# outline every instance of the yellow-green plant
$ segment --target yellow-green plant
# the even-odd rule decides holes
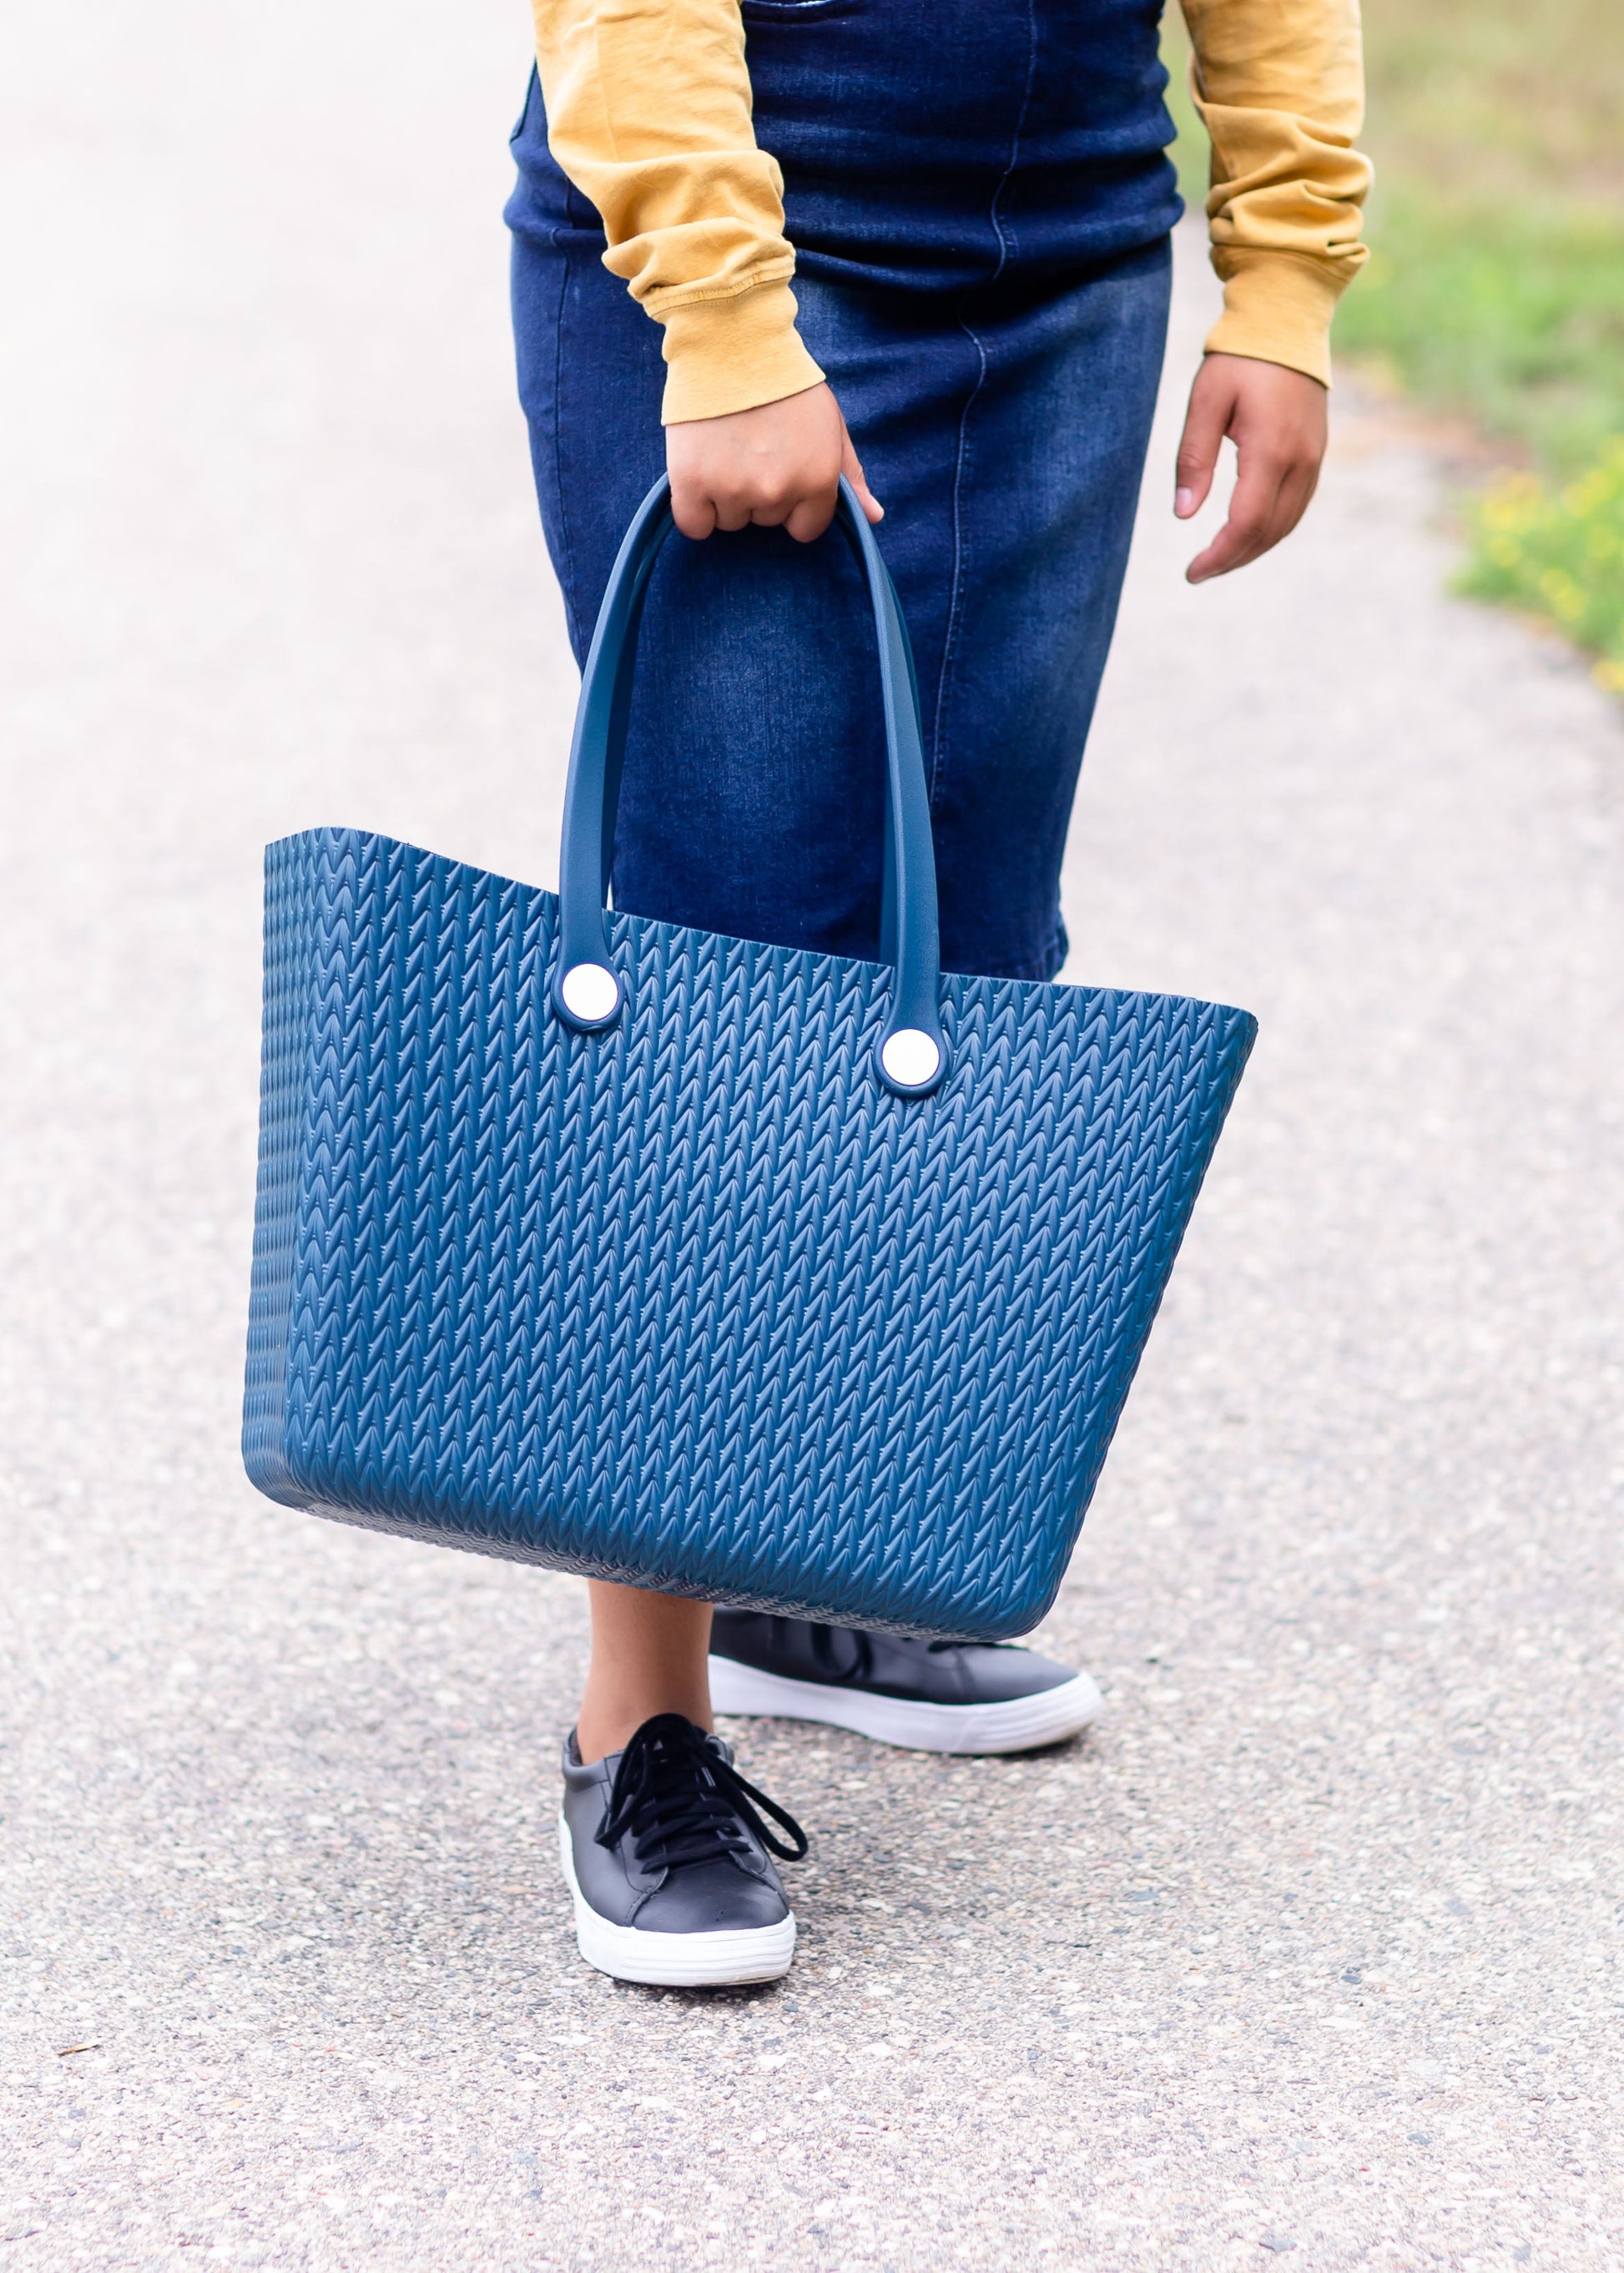
[[[1489,489],[1472,512],[1472,551],[1458,587],[1470,595],[1523,606],[1552,621],[1576,644],[1597,656],[1596,677],[1613,691],[1624,694],[1624,435],[1605,445],[1595,462],[1576,479],[1556,487],[1527,472],[1503,476]]]

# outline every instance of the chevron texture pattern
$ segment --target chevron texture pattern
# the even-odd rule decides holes
[[[572,1033],[546,1001],[559,912],[553,896],[372,834],[322,829],[268,848],[261,1143],[244,1444],[251,1479],[275,1501],[361,1524],[734,1604],[913,1632],[996,1638],[1027,1632],[1051,1602],[1077,1534],[1256,1026],[1244,1012],[1180,998],[953,977],[942,981],[951,1076],[929,1099],[898,1099],[875,1076],[887,969],[615,916],[609,927],[629,1008],[606,1035]]]

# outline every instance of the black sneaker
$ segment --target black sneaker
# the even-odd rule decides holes
[[[573,1895],[578,1947],[587,1962],[618,1979],[672,1986],[710,1986],[771,1980],[788,1971],[795,1950],[796,1925],[769,1852],[796,1861],[808,1853],[807,1838],[788,1813],[737,1774],[729,1747],[677,1714],[663,1714],[643,1723],[621,1753],[583,1766],[573,1731],[563,1750],[565,1795],[559,1824],[562,1867]],[[750,1803],[756,1803],[789,1836],[787,1846],[775,1838]]]
[[[1103,1700],[1093,1679],[1017,1646],[919,1640],[718,1608],[714,1614],[709,1670],[712,1706],[718,1714],[778,1716],[829,1723],[906,1748],[956,1754],[999,1754],[1027,1750],[1071,1737],[1096,1716]]]

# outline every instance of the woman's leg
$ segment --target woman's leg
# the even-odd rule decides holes
[[[865,297],[799,280],[803,329],[835,387],[887,518],[878,536],[900,589],[918,661],[931,788],[944,966],[999,977],[1052,978],[1065,953],[1057,880],[1077,775],[1116,616],[1162,358],[1169,278],[1165,247],[1154,247],[1102,273],[1043,292],[995,288],[960,296],[948,320],[897,296]],[[1019,1752],[1076,1734],[1103,1701],[1090,1676],[1020,1647],[931,1645],[729,1609],[714,1619],[710,1685],[717,1710],[838,1725],[912,1748],[968,1754]]]
[[[942,299],[798,279],[804,332],[835,387],[887,516],[881,540],[898,581],[918,658],[936,837],[944,965],[996,977],[1049,978],[1064,956],[1057,883],[1070,807],[1120,590],[1162,355],[1169,275],[1165,245],[1049,289],[994,286]],[[628,911],[739,936],[863,956],[876,953],[883,757],[871,627],[860,581],[838,534],[802,549],[777,531],[750,530],[695,545],[673,538],[655,571],[642,638],[614,861],[616,903]],[[620,535],[663,461],[658,332],[603,267],[596,217],[550,161],[535,96],[515,145],[523,175],[510,208],[520,375],[543,518],[577,655],[583,654]],[[706,1624],[688,1604],[605,1586],[594,1589],[595,1661],[583,1713],[583,1745],[620,1725],[635,1702],[667,1694],[703,1699]]]
[[[591,1654],[575,1732],[582,1760],[590,1763],[623,1749],[640,1725],[661,1713],[677,1713],[707,1731],[712,1725],[707,1677],[711,1605],[604,1581],[591,1581],[589,1586],[591,1618]]]
[[[866,598],[843,540],[833,535],[807,552],[777,531],[751,530],[695,545],[673,537],[660,559],[644,619],[616,851],[615,898],[627,910],[741,935],[872,954],[877,928],[883,758],[873,736],[878,670],[853,674],[847,664],[873,648]],[[604,267],[598,216],[551,162],[535,86],[514,143],[522,176],[507,214],[514,233],[513,300],[520,384],[543,522],[577,659],[583,658],[612,563],[628,522],[665,462],[659,409],[665,373],[658,331]],[[672,1710],[709,1729],[710,1606],[596,1580],[591,1586],[592,1651],[576,1733],[584,1762],[619,1750],[648,1718]]]
[[[513,140],[522,175],[507,214],[514,232],[513,307],[521,397],[529,421],[533,467],[545,536],[564,597],[569,633],[577,660],[583,658],[620,535],[664,462],[659,409],[664,372],[658,331],[601,268],[602,237],[596,214],[560,173],[546,150],[539,92],[533,75],[523,115]],[[707,1680],[710,1606],[605,1581],[590,1581],[591,1654],[575,1737],[582,1762],[593,1763],[623,1749],[638,1727],[662,1712],[676,1712],[705,1730],[712,1726]]]

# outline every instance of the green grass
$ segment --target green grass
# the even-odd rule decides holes
[[[1601,660],[1598,676],[1624,693],[1624,0],[1364,0],[1371,121],[1365,140],[1378,167],[1367,232],[1373,257],[1338,311],[1337,353],[1374,365],[1421,401],[1470,416],[1504,449],[1507,469],[1466,512],[1471,545],[1462,588],[1540,613]],[[1185,38],[1175,20],[1167,38],[1182,187],[1198,205],[1207,179],[1206,140],[1183,86]]]
[[[1335,336],[1340,353],[1372,358],[1424,402],[1470,411],[1492,435],[1520,446],[1557,475],[1571,474],[1590,461],[1612,437],[1624,432],[1624,220],[1603,212],[1550,205],[1460,205],[1426,186],[1401,180],[1387,183],[1372,213],[1372,258],[1339,309]]]

